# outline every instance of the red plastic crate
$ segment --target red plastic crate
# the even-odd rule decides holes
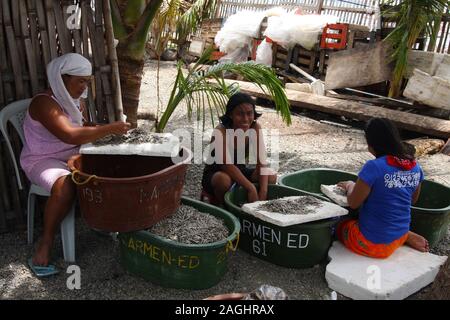
[[[320,49],[345,49],[347,44],[348,24],[327,24],[324,28],[322,33],[321,40]]]
[[[218,60],[225,55],[225,53],[218,51],[214,51],[211,53],[210,60],[216,61]]]
[[[258,47],[262,41],[263,40],[257,39],[253,39],[252,45],[251,60],[256,60],[256,52]]]

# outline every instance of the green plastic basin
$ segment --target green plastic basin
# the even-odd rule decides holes
[[[446,235],[450,221],[450,188],[438,183],[427,180],[423,180],[419,199],[415,205],[411,207],[411,223],[410,230],[423,236],[429,241],[430,247],[434,246]],[[313,168],[295,172],[284,176],[280,178],[280,185],[282,185],[317,194],[323,195],[320,191],[320,184],[334,184],[340,181],[349,180],[356,181],[357,175],[347,172],[338,170],[323,168]],[[357,218],[357,210],[350,210],[349,216]]]
[[[339,219],[335,218],[327,219],[306,223],[283,227],[267,222],[248,214],[241,210],[241,205],[247,202],[247,193],[244,188],[240,187],[226,193],[225,198],[225,204],[227,209],[239,219],[241,225],[240,240],[239,248],[259,258],[281,266],[293,268],[309,268],[319,263],[327,258],[327,253],[332,241],[332,229]],[[327,198],[279,185],[268,185],[268,200],[290,196],[311,195],[328,202]]]
[[[427,180],[423,180],[421,188],[421,192],[418,200],[411,208],[411,230],[425,237],[429,242],[430,247],[435,246],[438,242],[444,238],[447,232],[450,221],[450,188],[438,183]]]
[[[121,264],[128,272],[165,287],[189,289],[205,289],[214,286],[221,280],[227,269],[227,261],[229,253],[236,250],[238,244],[240,225],[238,219],[225,210],[187,197],[181,197],[181,203],[222,219],[229,230],[229,236],[223,240],[208,244],[184,244],[167,239],[143,230],[139,231],[119,234]]]

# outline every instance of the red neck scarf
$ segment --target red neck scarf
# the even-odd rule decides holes
[[[387,163],[387,164],[391,166],[400,168],[406,170],[410,170],[416,166],[416,162],[415,160],[401,159],[397,157],[389,155],[386,157]]]

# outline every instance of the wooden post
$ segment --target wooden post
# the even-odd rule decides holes
[[[321,14],[321,12],[323,9],[324,0],[318,0],[317,9],[316,7],[316,12],[317,14]]]

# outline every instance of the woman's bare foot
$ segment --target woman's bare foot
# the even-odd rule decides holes
[[[408,237],[406,241],[406,244],[411,247],[419,251],[424,252],[428,252],[429,250],[429,244],[427,240],[424,237],[417,234],[413,232],[409,231],[408,233]]]
[[[34,254],[33,259],[33,264],[39,266],[47,266],[49,263],[52,244],[41,240],[38,245]]]

